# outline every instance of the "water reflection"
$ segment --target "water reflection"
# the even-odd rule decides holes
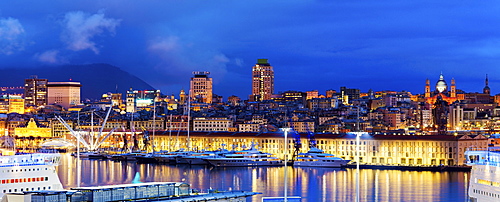
[[[283,188],[284,182],[284,167],[253,167],[219,168],[200,166],[174,165],[137,164],[133,162],[116,162],[108,160],[82,160],[82,186],[91,186],[113,184],[131,183],[138,172],[142,182],[158,181],[169,182],[185,182],[191,184],[192,188],[205,191],[209,189],[226,190],[244,190],[264,193],[247,201],[260,202],[262,196],[282,196],[284,192]],[[468,173],[462,172],[399,171],[395,170],[360,170],[360,187],[361,201],[467,201]],[[354,169],[312,168],[298,168],[288,167],[288,186],[287,191],[289,196],[301,196],[306,201],[355,201],[356,180]],[[57,168],[64,188],[76,187],[76,160],[67,154],[62,157],[62,164]]]

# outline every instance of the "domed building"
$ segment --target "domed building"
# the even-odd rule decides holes
[[[429,79],[426,80],[425,93],[424,95],[426,103],[430,104],[431,105],[435,104],[438,97],[450,104],[458,100],[461,100],[457,97],[455,80],[453,78],[451,81],[451,85],[449,89],[447,84],[442,73],[441,72],[439,79],[436,84],[435,86],[435,90],[431,92],[431,88]]]

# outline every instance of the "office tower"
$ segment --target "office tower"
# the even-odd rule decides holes
[[[193,74],[194,75],[191,79],[190,84],[190,91],[189,95],[192,100],[197,102],[204,103],[208,103],[208,104],[212,103],[213,90],[212,85],[212,79],[207,76],[211,73],[209,72],[194,71]]]
[[[35,75],[28,78],[30,79],[25,79],[24,90],[25,105],[28,106],[42,106],[47,104],[47,84],[48,80],[46,79],[40,79]]]
[[[250,100],[253,101],[257,101],[270,100],[274,92],[274,74],[273,67],[268,63],[268,59],[258,59],[256,65],[252,67],[252,94]]]
[[[80,90],[81,86],[80,82],[68,81],[70,82],[47,82],[47,90],[48,94],[47,99],[48,104],[52,104],[59,105],[67,109],[72,106],[80,104]]]

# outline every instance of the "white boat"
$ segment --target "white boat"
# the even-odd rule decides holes
[[[469,150],[465,152],[465,154],[467,161],[467,165],[472,167],[468,192],[471,202],[494,201],[500,201],[500,147],[491,147],[486,150]]]
[[[80,158],[97,159],[102,159],[106,158],[106,155],[108,154],[101,152],[93,151],[90,151],[86,152],[80,152],[79,155],[80,153]],[[75,156],[78,154],[74,153],[73,152],[73,156]]]
[[[345,160],[341,158],[337,157],[336,157],[332,154],[324,153],[323,150],[319,149],[315,147],[313,147],[306,153],[299,153],[296,158],[293,164],[294,166],[315,167],[343,167],[347,165],[347,163],[351,160]]]
[[[187,155],[185,155],[177,157],[177,163],[186,163],[192,165],[207,165],[209,164],[207,160],[205,159],[210,158],[212,158],[221,157],[230,152],[226,150],[221,150],[219,151],[214,151],[194,152],[190,153]],[[178,160],[181,159],[183,160]]]
[[[0,199],[7,193],[21,193],[25,191],[54,190],[63,190],[63,187],[57,174],[56,167],[60,162],[61,155],[57,153],[39,153],[16,155],[5,155],[5,153],[0,152]]]
[[[204,159],[212,165],[218,167],[226,167],[249,166],[280,166],[284,165],[284,161],[276,157],[272,154],[259,151],[253,147],[248,150],[236,151],[232,151],[219,157],[208,158]]]
[[[160,163],[167,163],[174,164],[176,163],[176,159],[178,156],[185,155],[186,155],[190,152],[184,151],[174,151],[176,152],[171,152],[163,154],[156,154],[154,158]]]

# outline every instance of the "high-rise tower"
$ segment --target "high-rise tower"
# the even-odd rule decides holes
[[[268,59],[258,59],[256,65],[252,67],[252,94],[250,100],[253,101],[257,101],[270,100],[271,96],[274,92],[274,74],[273,67],[268,63]]]
[[[190,85],[190,92],[189,94],[190,98],[198,102],[207,103],[209,104],[212,103],[213,90],[212,79],[207,76],[211,73],[210,72],[206,72],[196,71],[192,73],[195,76],[191,78]]]
[[[28,78],[30,79],[25,79],[24,91],[25,105],[28,106],[40,106],[47,105],[47,84],[48,80],[46,79],[40,79],[35,75]]]

